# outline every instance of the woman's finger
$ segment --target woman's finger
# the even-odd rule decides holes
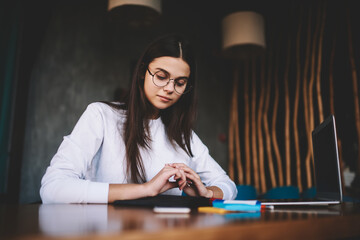
[[[178,181],[180,190],[182,190],[186,187],[188,187],[193,184],[199,185],[204,187],[199,176],[195,171],[185,164],[183,163],[172,163],[167,165],[169,166],[180,170],[180,175],[176,175],[175,178]],[[181,179],[181,180],[178,179],[182,178]]]
[[[197,174],[194,170],[185,164],[181,163],[175,163],[170,166],[172,166],[176,168],[184,170],[186,172],[192,173],[193,174]]]
[[[175,182],[169,182],[169,181],[161,188],[160,193],[164,192],[170,189],[178,187],[178,184]]]
[[[193,186],[194,185],[199,185],[199,184],[203,185],[203,184],[200,178],[196,175],[190,174],[191,173],[186,173],[186,178],[188,182],[190,180]]]

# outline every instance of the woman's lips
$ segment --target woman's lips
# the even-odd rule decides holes
[[[159,97],[161,101],[166,102],[172,101],[170,100],[172,99],[159,95],[157,96]]]

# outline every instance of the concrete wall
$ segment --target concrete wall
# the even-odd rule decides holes
[[[161,30],[149,32],[113,32],[109,29],[106,8],[106,1],[63,1],[54,8],[37,61],[32,73],[28,107],[24,154],[22,166],[20,200],[21,204],[40,201],[39,191],[41,179],[52,157],[55,153],[64,136],[70,133],[78,119],[89,103],[101,100],[112,100],[115,90],[119,88],[127,88],[129,82],[131,69],[134,62],[149,41],[158,34],[169,31],[179,31],[192,36],[199,56],[198,90],[199,96],[199,110],[196,131],[200,137],[209,148],[212,155],[225,170],[227,170],[227,144],[218,140],[220,134],[227,133],[228,105],[230,93],[231,74],[225,74],[227,67],[222,60],[214,55],[214,49],[220,46],[218,41],[219,37],[218,26],[214,25],[195,12],[188,14],[186,21],[175,21],[178,15],[174,6],[166,13],[168,17],[162,25]],[[200,19],[197,23],[188,25],[191,21]]]

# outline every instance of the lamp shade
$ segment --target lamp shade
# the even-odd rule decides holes
[[[263,16],[255,12],[249,11],[243,11],[241,12],[236,12],[228,15],[223,18],[222,23],[222,34],[223,38],[222,45],[223,52],[226,57],[234,58],[238,58],[245,57],[251,55],[257,55],[264,51],[266,44],[265,44],[264,21]]]
[[[108,9],[110,16],[110,20],[120,25],[129,27],[134,28],[148,27],[154,25],[158,20],[161,14],[162,10],[161,0],[108,0]]]
[[[108,5],[108,9],[109,11],[114,8],[117,7],[121,6],[130,5],[140,6],[147,7],[153,9],[159,13],[161,13],[162,9],[161,8],[161,0],[109,0]]]

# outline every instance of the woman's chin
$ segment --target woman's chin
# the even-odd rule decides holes
[[[159,110],[163,110],[168,108],[174,104],[172,103],[164,103],[161,102],[157,103],[153,106]]]

